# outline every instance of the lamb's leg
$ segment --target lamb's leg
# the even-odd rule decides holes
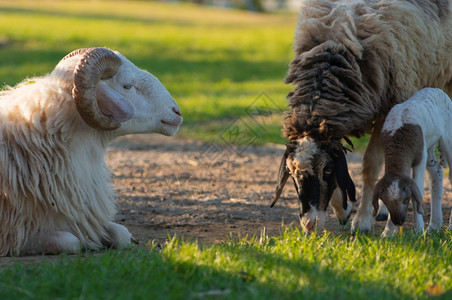
[[[351,231],[352,235],[357,230],[365,232],[369,232],[371,229],[373,218],[372,196],[374,187],[379,175],[384,159],[384,153],[380,138],[381,125],[375,127],[370,139],[369,143],[364,154],[362,165],[363,187],[362,197],[356,214],[353,219],[351,226]]]
[[[386,237],[391,238],[389,237],[394,237],[398,230],[398,227],[392,223],[391,218],[389,214],[385,228],[381,235],[382,238]]]
[[[108,222],[107,230],[109,234],[110,240],[107,245],[110,246],[114,248],[126,248],[130,246],[132,242],[136,242],[132,235],[126,227],[122,225],[112,222]]]
[[[341,225],[345,225],[347,222],[350,216],[352,209],[352,203],[348,201],[347,202],[347,207],[345,210],[343,207],[343,199],[341,190],[338,188],[336,188],[332,195],[330,202],[336,217]]]
[[[444,157],[441,157],[447,161],[448,166],[442,166],[445,167],[449,167],[449,174],[448,176],[450,184],[452,184],[452,137],[445,139],[440,139],[439,144],[440,154]],[[451,210],[451,214],[449,220],[449,224],[448,229],[452,231],[452,208]],[[448,132],[452,134],[449,129],[449,131]]]
[[[442,225],[443,221],[442,214],[442,204],[443,182],[443,170],[438,162],[435,157],[435,147],[433,147],[428,150],[428,156],[426,169],[427,169],[429,180],[431,196],[431,208],[430,221],[428,227],[429,232],[440,229]]]
[[[420,192],[420,197],[421,197],[420,201],[422,206],[422,200],[424,193],[424,182],[425,170],[427,162],[427,156],[428,158],[427,150],[424,150],[423,156],[420,163],[416,166],[413,169],[413,179],[416,183]],[[424,231],[424,226],[423,215],[419,214],[413,202],[414,222],[414,224],[413,224],[415,232],[419,233],[423,233]]]
[[[452,230],[452,208],[451,211],[451,215],[450,213],[449,223],[448,230]]]

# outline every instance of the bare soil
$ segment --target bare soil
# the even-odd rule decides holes
[[[280,145],[237,147],[187,140],[176,137],[165,137],[158,135],[136,135],[116,140],[110,147],[106,158],[113,174],[113,179],[119,203],[117,222],[126,226],[142,245],[152,241],[162,242],[175,234],[204,243],[217,243],[231,237],[260,235],[262,231],[269,235],[281,233],[283,225],[298,224],[299,204],[292,183],[288,182],[281,198],[273,208],[269,207],[275,191],[277,170],[284,148]],[[358,200],[362,190],[361,169],[362,154],[357,153],[349,153],[347,158],[351,175],[356,185]],[[345,226],[340,225],[329,207],[326,229],[339,234],[350,234],[350,222]],[[451,185],[446,179],[443,206],[444,223],[448,223],[452,202]],[[430,195],[427,189],[424,197],[425,221],[427,225],[430,214]],[[375,222],[374,232],[379,235],[386,222]],[[412,210],[410,210],[405,228],[412,228]],[[356,202],[351,219],[357,207]]]
[[[115,221],[126,226],[143,247],[150,242],[163,242],[170,236],[183,236],[185,240],[195,240],[201,243],[219,243],[229,238],[258,236],[263,232],[268,235],[275,235],[281,232],[284,226],[292,224],[298,226],[299,205],[292,183],[289,181],[280,199],[273,209],[269,207],[274,194],[278,167],[284,148],[280,145],[237,147],[189,140],[178,137],[166,137],[159,135],[134,135],[120,138],[110,145],[106,157],[107,164],[111,169],[114,186],[118,201],[118,213]],[[349,153],[347,158],[351,175],[356,185],[358,200],[361,194],[362,182],[360,175],[362,154],[357,153]],[[338,234],[350,234],[350,222],[345,226],[340,225],[329,207],[325,229]],[[444,223],[448,223],[452,203],[451,184],[445,179],[443,210]],[[0,258],[0,266],[7,265],[16,261],[35,261],[44,259],[41,255],[37,257]],[[424,197],[425,221],[427,225],[430,209],[429,191],[427,189]],[[374,231],[379,235],[384,226],[384,222],[375,222]],[[405,226],[410,229],[412,220],[411,209]],[[351,219],[357,207],[356,202]],[[44,258],[53,259],[51,255]]]

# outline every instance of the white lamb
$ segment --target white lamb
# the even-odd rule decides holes
[[[77,49],[62,59],[51,74],[25,81],[17,86],[0,91],[0,256],[66,252],[72,253],[85,249],[99,249],[105,247],[127,247],[130,243],[133,235],[123,226],[112,222],[116,211],[116,203],[108,168],[103,160],[108,143],[117,137],[125,134],[156,132],[174,136],[183,120],[177,104],[165,88],[156,77],[136,66],[119,53],[103,48]]]
[[[429,175],[431,194],[431,213],[428,231],[440,229],[443,221],[441,212],[443,183],[443,171],[435,156],[435,150],[438,145],[441,158],[445,159],[450,167],[452,163],[452,131],[450,127],[452,123],[452,101],[441,89],[426,88],[419,91],[406,101],[393,107],[387,116],[382,129],[382,139],[385,156],[385,176],[379,180],[374,190],[372,203],[374,207],[374,216],[378,209],[378,199],[382,200],[389,210],[389,217],[382,236],[392,236],[396,233],[397,227],[404,223],[410,198],[413,200],[414,214],[414,227],[416,232],[424,232],[422,200],[424,189],[424,176],[426,167]],[[449,173],[449,179],[452,184],[452,173]],[[452,227],[452,220],[448,228]]]

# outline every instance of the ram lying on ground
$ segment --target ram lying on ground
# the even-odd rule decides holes
[[[112,222],[116,211],[116,203],[109,172],[104,160],[107,145],[116,137],[132,133],[147,133],[156,132],[167,135],[174,135],[182,122],[181,113],[176,102],[156,77],[136,66],[119,53],[103,48],[90,48],[73,51],[61,60],[51,74],[27,80],[13,88],[8,88],[0,93],[0,256],[66,252],[73,253],[85,249],[99,249],[105,247],[126,247],[131,243],[132,235],[124,226]]]
[[[363,159],[363,194],[357,213],[353,219],[351,231],[370,231],[372,224],[372,193],[384,160],[380,137],[381,126],[386,115],[394,104],[403,102],[420,89],[426,87],[437,87],[451,94],[452,90],[452,21],[451,4],[449,0],[337,0],[302,0],[298,23],[296,28],[294,48],[295,56],[291,63],[286,82],[295,84],[295,89],[288,94],[290,110],[284,122],[284,135],[290,139],[280,167],[275,203],[288,177],[293,176],[301,205],[301,224],[309,224],[308,229],[321,229],[325,211],[335,188],[339,185],[343,198],[343,211],[340,215],[341,224],[350,205],[347,201],[347,194],[353,201],[354,185],[346,173],[346,161],[340,140],[349,136],[360,137],[368,131],[372,135]],[[310,149],[311,155],[299,155],[304,149]]]
[[[378,200],[382,199],[389,211],[389,217],[382,236],[393,236],[397,231],[397,226],[402,226],[405,220],[408,206],[411,197],[414,209],[414,227],[416,232],[423,233],[424,229],[422,199],[424,192],[424,176],[426,168],[428,172],[431,192],[431,212],[428,230],[439,230],[443,224],[442,211],[443,171],[435,156],[436,146],[438,146],[440,156],[448,165],[452,165],[452,132],[450,128],[452,121],[452,101],[444,92],[438,89],[426,88],[419,91],[406,101],[393,107],[386,117],[381,133],[385,157],[385,174],[375,186],[373,197],[374,215],[378,212]],[[452,184],[452,173],[449,173],[449,179]]]

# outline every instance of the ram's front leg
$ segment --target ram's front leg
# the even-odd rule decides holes
[[[57,254],[62,253],[71,254],[75,254],[81,251],[82,247],[80,240],[73,234],[69,232],[63,231],[55,231],[53,232],[43,233],[38,235],[33,238],[30,238],[28,242],[24,247],[22,255],[50,254]]]
[[[357,231],[368,232],[371,230],[373,219],[373,214],[372,197],[375,184],[378,179],[379,174],[384,161],[384,153],[380,138],[381,125],[375,127],[371,136],[370,140],[363,157],[362,167],[363,185],[362,197],[356,214],[351,225],[351,232],[352,234]]]
[[[112,222],[108,222],[107,229],[110,241],[105,242],[106,245],[117,249],[118,248],[125,248],[129,247],[132,243],[137,243],[137,242],[129,231],[125,226]]]
[[[338,188],[336,188],[332,195],[330,202],[331,207],[332,206],[334,213],[338,220],[341,225],[346,225],[347,222],[350,216],[352,210],[352,206],[353,206],[351,202],[347,201],[347,207],[345,210],[343,207],[343,196],[341,190]]]

